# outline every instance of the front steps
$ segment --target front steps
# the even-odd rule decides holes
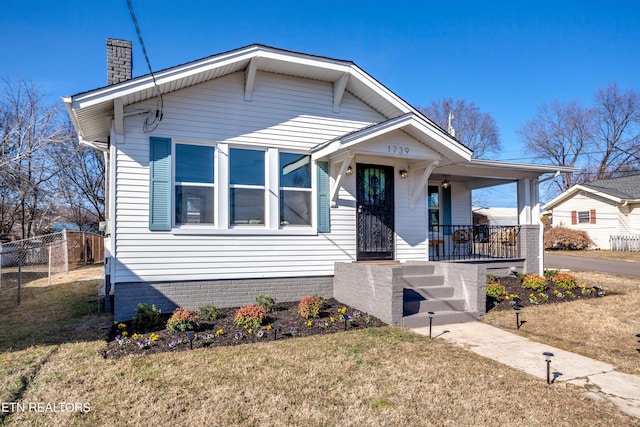
[[[429,325],[429,311],[434,312],[432,325],[440,325],[454,323],[461,323],[475,320],[476,316],[473,312],[466,310],[466,299],[454,296],[454,287],[445,285],[443,276],[435,275],[435,266],[431,264],[407,264],[403,265],[403,279],[406,284],[403,291],[403,327],[420,327]]]

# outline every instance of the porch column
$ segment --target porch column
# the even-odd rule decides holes
[[[534,208],[538,203],[538,179],[522,178],[517,181],[517,190],[518,216],[519,224],[523,225],[526,224],[537,224],[537,220],[534,216]]]

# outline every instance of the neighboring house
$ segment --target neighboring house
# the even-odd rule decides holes
[[[633,175],[624,177],[598,180],[585,184],[575,185],[546,204],[543,209],[552,211],[552,225],[556,226],[561,225],[574,229],[586,231],[597,247],[601,249],[610,249],[610,236],[640,235],[640,175]]]
[[[509,226],[518,224],[518,213],[517,208],[503,208],[493,207],[491,208],[474,208],[473,211],[474,224],[482,224],[498,226]]]
[[[252,45],[131,79],[131,43],[108,39],[110,62],[110,74],[124,63],[124,74],[109,86],[63,98],[81,142],[103,151],[107,160],[107,288],[114,292],[116,319],[131,318],[138,302],[154,303],[167,311],[179,306],[194,308],[211,302],[221,307],[250,303],[260,293],[270,294],[282,302],[318,292],[369,310],[387,322],[402,323],[402,289],[392,293],[378,291],[379,306],[369,308],[371,287],[362,284],[362,294],[348,293],[358,285],[351,279],[344,289],[333,282],[338,263],[368,262],[401,263],[446,259],[461,246],[451,246],[454,223],[472,227],[471,189],[517,182],[520,247],[512,241],[500,243],[515,248],[505,266],[537,272],[541,268],[538,218],[538,176],[557,171],[556,167],[472,159],[472,152],[352,62],[256,45]],[[474,275],[480,289],[477,293],[483,298],[484,276],[481,272]],[[379,313],[392,305],[393,318]],[[464,257],[481,256],[465,249]],[[355,280],[368,280],[366,273]]]

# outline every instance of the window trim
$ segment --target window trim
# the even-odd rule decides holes
[[[278,226],[281,229],[297,228],[312,229],[314,228],[314,213],[315,209],[314,202],[314,183],[313,174],[314,162],[310,154],[293,150],[291,151],[284,149],[277,149],[277,175],[278,179],[277,188],[277,196],[278,214],[277,218]],[[310,208],[308,225],[302,224],[282,224],[280,208],[281,199],[280,194],[287,191],[292,192],[309,192],[309,204]],[[281,185],[280,180],[281,175],[280,156],[283,154],[290,154],[304,156],[308,157],[310,166],[309,171],[309,187],[286,187]]]
[[[587,211],[577,211],[577,224],[590,224],[591,222],[591,214],[590,210],[585,210]]]

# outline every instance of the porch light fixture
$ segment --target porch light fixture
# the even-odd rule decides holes
[[[550,373],[550,367],[551,359],[554,355],[553,353],[549,352],[544,352],[543,354],[545,357],[546,367],[547,371],[546,372],[547,380],[547,384],[551,384]]]
[[[429,338],[432,338],[432,323],[435,313],[431,311],[428,312],[429,318]]]
[[[450,187],[450,184],[446,177],[446,175],[444,180],[443,180],[441,185],[443,189],[446,189]]]
[[[353,173],[353,169],[351,165],[349,165],[345,173],[347,174],[345,175],[352,175]]]
[[[399,175],[404,179],[408,177],[408,171],[405,169],[400,169],[399,171]]]
[[[192,351],[193,347],[193,342],[195,335],[194,331],[190,330],[191,331],[186,331],[187,337],[189,340],[190,344],[190,348]]]

